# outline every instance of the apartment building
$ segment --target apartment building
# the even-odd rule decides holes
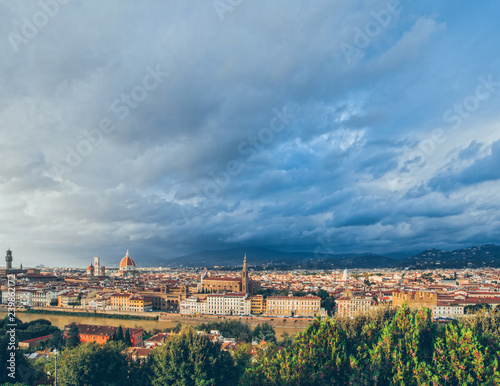
[[[116,293],[110,296],[110,309],[114,310],[125,311],[131,311],[142,312],[151,311],[153,307],[151,298],[134,295],[130,293]]]
[[[207,303],[206,298],[198,298],[193,296],[188,298],[181,301],[180,304],[180,314],[188,314],[192,315],[199,314],[207,314]]]
[[[206,313],[210,314],[225,315],[251,315],[251,301],[246,293],[227,293],[225,294],[209,294],[206,298]]]
[[[251,296],[250,300],[251,302],[251,313],[254,315],[258,315],[266,313],[266,299],[261,295],[254,295],[256,296]]]
[[[373,299],[367,296],[357,296],[350,293],[344,295],[336,300],[337,306],[337,316],[344,317],[352,317],[357,314],[369,312],[371,308]]]
[[[455,319],[464,316],[464,305],[458,301],[448,302],[438,301],[436,306],[433,311],[433,318],[448,318]]]
[[[321,298],[316,296],[309,295],[304,297],[284,296],[271,296],[266,299],[266,314],[270,316],[281,316],[292,317],[297,316],[310,317],[314,317],[322,315],[321,308]]]
[[[84,343],[91,342],[95,342],[99,344],[104,344],[118,331],[118,327],[110,326],[92,325],[80,324],[76,323],[77,329],[78,327],[80,341]],[[137,347],[141,347],[143,344],[143,330],[139,328],[123,328],[123,334],[128,329],[132,346]],[[70,325],[66,325],[63,331],[64,338],[68,338]]]
[[[77,304],[79,302],[78,293],[72,292],[68,292],[58,296],[58,307],[70,307]]]

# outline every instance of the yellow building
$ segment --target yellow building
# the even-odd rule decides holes
[[[70,293],[62,294],[58,296],[58,306],[61,307],[69,307],[74,305],[78,303],[79,299],[78,298],[78,294],[71,292]]]
[[[110,296],[110,305],[111,309],[116,310],[127,310],[128,308],[129,302],[129,298],[133,295],[129,293],[116,293]]]
[[[110,303],[111,309],[115,310],[128,311],[132,311],[143,312],[152,310],[152,299],[147,297],[140,296],[129,293],[117,293],[110,296]]]
[[[151,298],[144,297],[138,296],[134,296],[129,298],[129,309],[130,311],[134,311],[143,312],[152,310],[152,302]]]
[[[321,316],[321,298],[316,296],[309,295],[304,297],[282,296],[278,296],[268,297],[266,300],[266,308],[267,306],[266,314],[270,316],[285,316],[292,317],[297,316],[312,317]]]
[[[264,299],[262,295],[255,295],[250,298],[251,302],[251,313],[255,315],[258,315],[266,313],[266,299]]]
[[[336,300],[337,306],[337,315],[341,317],[347,316],[348,317],[352,317],[356,315],[356,314],[369,312],[372,305],[372,298],[363,296],[354,296],[351,291],[347,291],[344,295]]]

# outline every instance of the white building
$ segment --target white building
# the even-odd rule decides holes
[[[34,306],[45,307],[49,307],[51,304],[52,299],[57,301],[58,297],[58,293],[59,292],[50,290],[38,289],[39,290],[35,290],[32,294],[32,305]]]
[[[251,315],[251,303],[250,299],[247,294],[243,293],[228,293],[226,294],[213,294],[207,295],[206,299],[207,305],[207,314],[228,315]]]
[[[94,275],[96,276],[100,276],[101,274],[101,265],[100,258],[98,257],[94,257]]]
[[[459,304],[454,302],[443,302],[437,301],[437,305],[433,311],[433,318],[448,318],[455,319],[459,317],[464,316],[464,305]]]
[[[197,314],[207,314],[207,303],[206,298],[200,299],[193,296],[183,300],[179,302],[180,314],[188,314],[192,315]]]
[[[208,294],[204,299],[199,299],[194,296],[183,300],[180,303],[180,314],[205,314],[228,315],[251,315],[251,301],[247,294],[243,293],[228,293],[226,294]]]

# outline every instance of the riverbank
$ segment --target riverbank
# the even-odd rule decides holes
[[[157,321],[177,324],[178,323],[192,325],[197,325],[216,321],[231,320],[238,320],[251,326],[255,327],[259,324],[267,322],[277,328],[297,329],[301,330],[307,327],[314,318],[285,318],[265,316],[241,316],[219,315],[190,315],[174,313],[154,312],[144,312],[124,311],[108,310],[104,312],[97,312],[76,308],[70,308],[58,309],[43,307],[33,307],[28,310],[19,309],[15,312],[24,313],[46,315],[59,315],[73,317],[103,318],[123,320],[134,320]]]
[[[159,315],[154,316],[150,316],[127,314],[121,314],[103,313],[83,311],[50,310],[42,309],[30,309],[26,310],[21,310],[19,311],[31,314],[57,315],[62,315],[71,316],[76,314],[83,317],[104,318],[108,318],[124,320],[158,320]]]
[[[294,335],[306,328],[312,319],[289,318],[255,317],[224,316],[208,315],[185,315],[165,313],[146,313],[154,317],[158,316],[158,320],[134,319],[126,319],[110,317],[106,313],[99,317],[87,316],[83,312],[64,310],[64,314],[46,313],[36,312],[36,309],[29,312],[22,311],[18,309],[15,315],[24,322],[29,322],[38,319],[44,319],[48,320],[55,326],[62,329],[65,326],[73,322],[84,324],[90,324],[110,326],[119,326],[131,328],[141,328],[146,331],[161,330],[174,328],[179,323],[186,326],[195,326],[205,323],[235,319],[247,324],[253,329],[260,323],[268,322],[274,326],[278,338],[284,331],[290,335]],[[4,318],[1,314],[7,315],[7,311],[0,308],[0,318]],[[118,311],[113,311],[119,314]]]

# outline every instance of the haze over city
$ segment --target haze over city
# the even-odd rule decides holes
[[[428,248],[453,249],[496,242],[500,239],[499,169],[500,155],[500,62],[497,49],[499,2],[488,1],[482,3],[447,1],[326,1],[292,2],[284,1],[192,2],[61,2],[49,9],[37,2],[1,2],[0,7],[0,125],[0,209],[0,250],[13,249],[15,264],[87,266],[93,256],[100,256],[106,265],[116,264],[129,249],[137,262],[172,258],[195,251],[246,246],[292,251],[313,251],[320,245],[324,252],[340,253],[421,251]]]

